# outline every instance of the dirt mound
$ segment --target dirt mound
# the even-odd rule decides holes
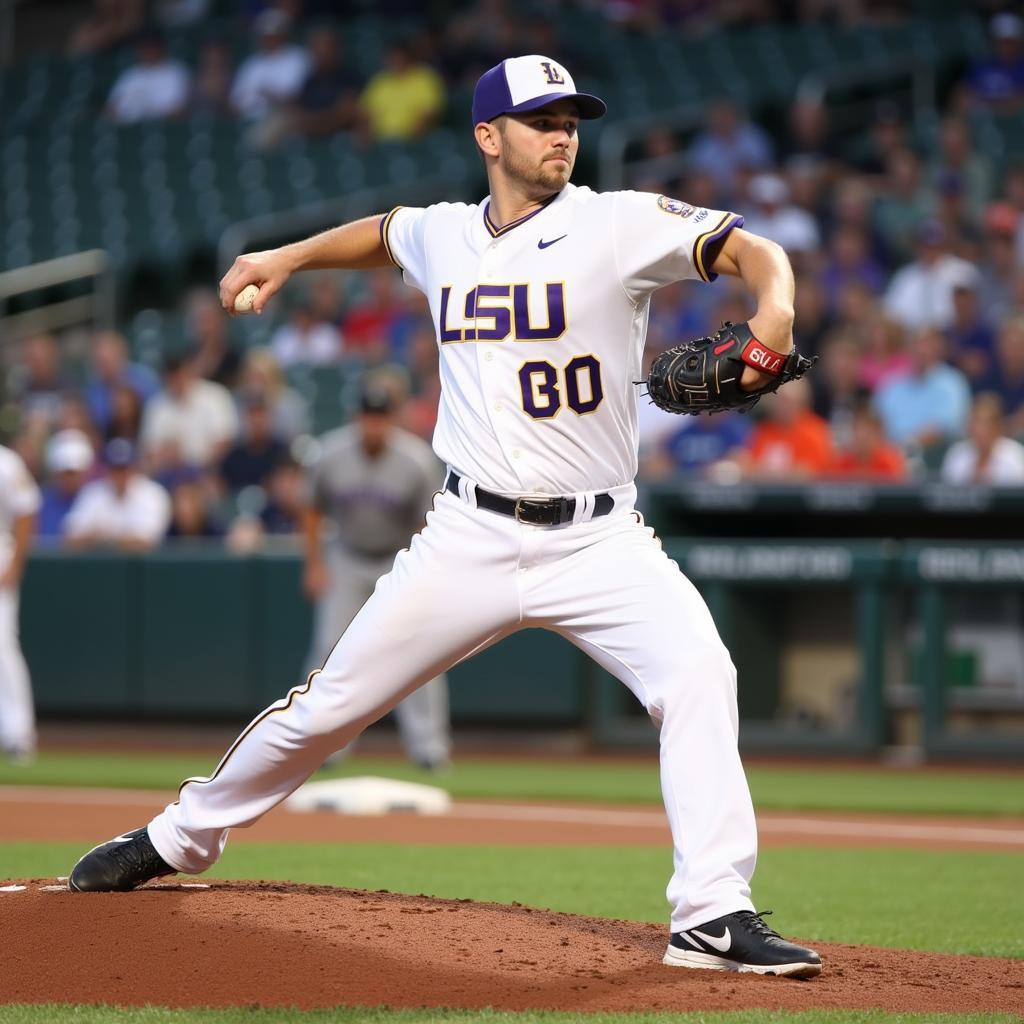
[[[764,1008],[879,1007],[901,1011],[1024,1011],[1024,962],[815,943],[827,966],[821,978],[806,982],[661,967],[666,934],[657,925],[589,918],[529,908],[395,894],[275,883],[158,884],[127,894],[71,894],[51,880],[22,881],[23,889],[0,891],[0,961],[4,966],[0,1002],[70,1002],[171,1006],[293,1006],[308,1008],[354,1005],[538,1008],[610,1011]]]

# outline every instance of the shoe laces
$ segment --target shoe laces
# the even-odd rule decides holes
[[[772,929],[762,918],[773,914],[772,909],[759,912],[743,911],[739,912],[739,916],[743,918],[747,930],[754,934],[781,939],[781,935]]]
[[[159,864],[161,859],[145,836],[140,836],[129,842],[115,844],[108,854],[121,866],[133,872],[147,871]]]

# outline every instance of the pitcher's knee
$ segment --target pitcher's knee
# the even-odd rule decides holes
[[[370,695],[366,686],[350,675],[319,671],[312,674],[308,685],[294,694],[291,699],[294,726],[304,737],[315,738],[350,733],[355,736],[384,713],[379,696]]]

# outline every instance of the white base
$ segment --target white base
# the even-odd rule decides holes
[[[295,791],[285,802],[286,809],[298,812],[327,811],[352,815],[381,815],[398,812],[434,815],[446,814],[451,810],[452,801],[448,792],[438,787],[377,777],[358,777],[308,782]]]
[[[821,973],[821,964],[798,962],[770,966],[747,964],[708,954],[680,949],[670,944],[663,958],[663,964],[671,966],[765,975],[800,977],[813,977]]]

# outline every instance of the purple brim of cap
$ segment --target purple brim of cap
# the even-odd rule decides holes
[[[592,94],[578,93],[552,93],[543,96],[537,97],[518,105],[507,108],[503,113],[523,113],[538,109],[550,103],[562,100],[572,100],[578,104],[581,119],[596,119],[602,117],[607,111],[607,107],[604,101]]]
[[[473,125],[490,121],[503,114],[528,112],[537,109],[557,100],[568,99],[577,102],[582,120],[601,118],[607,111],[607,106],[601,99],[591,94],[559,92],[534,97],[517,105],[512,104],[511,97],[503,71],[503,64],[499,64],[484,74],[479,81],[474,93],[472,109]]]

